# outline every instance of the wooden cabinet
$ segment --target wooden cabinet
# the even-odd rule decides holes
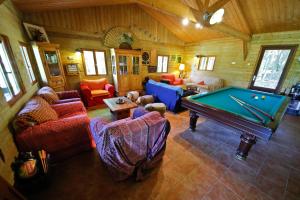
[[[59,45],[57,44],[43,43],[32,43],[32,47],[37,64],[39,70],[40,80],[40,84],[44,86],[47,85],[52,88],[56,91],[61,91],[65,90],[66,79],[65,78],[63,67],[61,60],[59,49]]]
[[[111,49],[111,56],[112,68],[113,80],[118,97],[119,96],[123,96],[124,94],[125,96],[128,91],[136,90],[141,91],[142,89],[142,84],[143,72],[141,67],[142,67],[141,51],[134,50],[116,49]]]

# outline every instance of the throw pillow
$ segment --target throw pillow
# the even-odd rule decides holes
[[[57,100],[58,102],[59,98],[55,91],[51,88],[47,86],[46,86],[42,88],[37,92],[38,96],[39,96],[46,100],[49,104],[54,104]]]
[[[17,126],[21,127],[25,127],[34,126],[34,125],[53,120],[57,120],[58,116],[54,109],[52,109],[50,105],[42,98],[38,96],[36,96],[29,100],[24,107],[18,114],[15,122]]]
[[[205,85],[204,81],[202,81],[197,84],[199,85]]]

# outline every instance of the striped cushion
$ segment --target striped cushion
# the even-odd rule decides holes
[[[46,100],[49,104],[53,104],[59,100],[59,98],[55,91],[51,88],[47,86],[46,86],[42,88],[37,92],[38,96],[39,96]]]
[[[36,124],[40,124],[47,121],[56,120],[58,119],[58,115],[44,99],[38,96],[36,96],[29,100],[22,110],[18,113],[15,124],[19,127],[24,127],[33,126]]]

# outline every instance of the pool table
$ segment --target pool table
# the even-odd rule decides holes
[[[229,87],[205,94],[199,94],[187,97],[182,100],[182,106],[190,110],[190,130],[195,131],[197,120],[199,116],[210,118],[235,129],[241,133],[241,141],[236,154],[237,159],[246,159],[247,155],[253,144],[255,144],[257,138],[265,140],[269,140],[274,132],[275,132],[284,114],[290,99],[284,96],[252,90],[235,87]],[[250,105],[263,111],[274,118],[273,119],[257,111],[255,112],[260,115],[261,119],[256,116],[247,109],[242,106],[230,97],[231,96],[235,97]]]

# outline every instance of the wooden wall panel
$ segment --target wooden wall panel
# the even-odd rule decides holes
[[[103,34],[113,27],[120,26],[130,28],[134,27],[134,31],[138,31],[137,35],[142,37],[138,39],[153,41],[153,38],[156,38],[155,42],[166,43],[170,44],[183,45],[183,41],[179,39],[158,21],[154,19],[146,13],[135,4],[125,5],[106,6],[86,8],[51,11],[46,12],[26,13],[24,15],[24,21],[40,25],[83,32],[96,33],[103,33]]]
[[[22,59],[22,55],[20,51],[19,42],[26,42],[25,32],[23,32],[22,21],[18,16],[20,15],[9,0],[5,0],[0,6],[0,33],[8,36],[17,65],[20,73],[21,79],[25,87],[26,92],[16,103],[11,106],[7,104],[3,95],[2,89],[0,89],[0,147],[5,157],[6,162],[4,163],[0,160],[0,173],[2,177],[6,179],[9,183],[13,184],[13,173],[10,166],[14,159],[17,154],[17,150],[13,140],[13,133],[9,130],[8,125],[13,119],[15,115],[20,109],[36,91],[38,88],[38,84],[32,85],[28,75]]]
[[[54,43],[60,44],[60,48],[61,56],[63,64],[72,63],[78,63],[80,72],[78,76],[66,76],[68,87],[68,89],[79,89],[80,80],[85,79],[96,79],[104,77],[108,79],[112,83],[110,52],[109,48],[105,47],[100,40],[90,39],[68,38],[66,37],[50,35],[50,40]],[[76,54],[74,50],[78,48],[87,48],[92,49],[105,50],[106,54],[106,61],[108,74],[105,76],[85,76],[81,55]],[[155,49],[158,55],[183,55],[183,47],[181,46],[172,45],[156,43],[141,40],[134,44],[133,48],[138,48],[143,47],[143,49],[150,51]],[[176,64],[169,62],[169,72],[177,74],[180,72],[178,70],[179,64]],[[143,78],[148,75],[146,66],[142,66]]]
[[[224,79],[227,86],[231,85],[244,87],[248,87],[256,66],[261,45],[295,44],[300,44],[300,31],[294,31],[292,32],[270,33],[254,35],[249,45],[249,51],[247,59],[244,62],[242,53],[243,51],[242,41],[235,39],[219,39],[193,44],[189,44],[185,46],[184,59],[188,67],[191,66],[195,55],[216,55],[216,63],[213,71],[202,71],[203,76],[215,76]],[[297,50],[295,58],[292,63],[286,78],[281,89],[283,90],[290,87],[298,81],[300,81],[300,63],[297,59],[300,55],[300,49]],[[235,62],[235,64],[231,63]]]

